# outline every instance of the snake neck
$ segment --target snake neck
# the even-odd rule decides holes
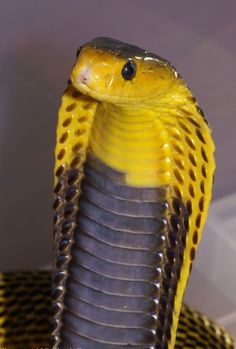
[[[194,114],[197,119],[203,119],[196,111],[196,101],[184,84],[179,83],[179,85],[163,96],[158,96],[156,99],[138,103],[115,104],[103,102],[98,104],[91,133],[89,146],[93,153],[107,165],[117,170],[125,173],[126,183],[132,186],[149,186],[153,187],[163,185],[169,185],[171,181],[171,169],[173,169],[173,153],[175,152],[171,143],[173,139],[177,141],[187,132],[181,126],[181,119],[185,123],[186,115]]]
[[[125,108],[103,103],[99,106],[95,117],[91,135],[90,147],[92,152],[107,165],[116,170],[125,173],[125,181],[127,185],[136,186],[149,186],[153,187],[163,185],[168,185],[170,178],[170,167],[171,165],[169,156],[170,150],[168,138],[169,138],[168,130],[165,124],[159,116],[161,111],[148,109],[142,110],[128,107]]]

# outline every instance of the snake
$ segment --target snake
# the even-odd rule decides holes
[[[111,38],[99,37],[80,46],[59,110],[55,151],[53,263],[52,272],[40,270],[0,273],[0,348],[17,349],[55,348],[64,349],[178,349],[182,348],[235,349],[235,339],[221,327],[199,312],[183,303],[183,296],[201,237],[212,195],[213,178],[215,169],[214,148],[210,126],[197,102],[181,76],[170,62],[157,55],[133,45]]]

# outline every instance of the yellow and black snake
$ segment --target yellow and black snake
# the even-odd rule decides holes
[[[2,274],[0,280],[0,346],[11,349],[48,347],[51,332],[50,348],[55,349],[114,349],[129,348],[136,349],[210,348],[234,349],[235,342],[225,331],[191,308],[183,305],[181,309],[183,295],[206,218],[210,201],[215,164],[213,155],[214,147],[209,126],[195,99],[180,76],[169,62],[158,56],[134,46],[109,38],[97,38],[81,47],[60,107],[57,134],[55,176],[54,256],[52,298],[52,319],[50,328],[51,277],[49,272],[24,272]]]

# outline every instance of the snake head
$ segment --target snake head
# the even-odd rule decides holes
[[[75,88],[84,94],[86,94],[97,100],[118,104],[136,104],[155,99],[173,91],[179,84],[183,82],[173,66],[166,60],[160,57],[138,47],[124,43],[120,41],[108,38],[97,38],[82,46],[77,53],[77,59],[71,74],[71,80]]]

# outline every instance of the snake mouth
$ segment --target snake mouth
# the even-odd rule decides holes
[[[153,100],[156,96],[139,97],[135,97],[127,95],[125,96],[121,94],[117,95],[114,93],[111,94],[101,93],[96,89],[96,84],[93,81],[93,77],[91,72],[91,68],[86,64],[78,73],[77,71],[77,67],[74,68],[71,75],[71,81],[75,89],[81,93],[90,97],[97,101],[102,102],[107,102],[116,105],[129,105],[147,103]],[[91,87],[93,84],[95,87]],[[128,83],[133,83],[129,81]]]
[[[96,101],[103,102],[105,102],[119,106],[124,106],[124,105],[128,106],[129,104],[133,105],[142,104],[147,104],[155,98],[155,96],[151,97],[146,97],[140,98],[142,97],[136,98],[138,97],[127,96],[125,97],[121,95],[117,95],[113,94],[114,95],[104,94],[100,93],[90,87],[88,82],[84,81],[79,83],[79,84],[74,81],[72,77],[71,79],[72,83],[76,90],[77,90],[81,93],[92,98]]]
[[[72,83],[75,88],[81,93],[92,98],[97,101],[102,102],[107,102],[112,104],[127,103],[128,101],[133,102],[131,101],[136,102],[137,98],[119,96],[106,94],[102,94],[98,92],[94,89],[90,87],[89,82],[89,78],[86,76],[81,75],[80,80],[76,79],[74,79],[72,75],[71,79]]]

